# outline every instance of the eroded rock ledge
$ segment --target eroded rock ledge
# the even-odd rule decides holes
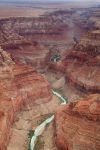
[[[66,52],[66,56],[63,60],[56,63],[51,64],[51,66],[50,66],[52,69],[57,71],[64,72],[67,83],[71,84],[71,85],[80,90],[85,92],[94,93],[100,93],[100,43],[99,39],[96,39],[88,35],[91,35],[91,32],[90,32],[84,36],[79,43],[74,46],[73,49],[68,52]],[[97,32],[98,38],[100,38],[100,30],[95,31]]]
[[[25,66],[26,65],[18,65],[14,64],[9,55],[1,49],[0,50],[0,93],[0,148],[1,150],[5,150],[9,140],[10,136],[10,129],[13,123],[16,118],[16,114],[23,108],[28,105],[30,106],[34,104],[44,103],[49,101],[51,98],[51,92],[49,83],[47,82],[45,78],[37,73],[33,68]]]
[[[63,106],[57,111],[55,119],[55,133],[56,143],[59,148],[63,150],[99,150],[100,148],[100,94],[93,94],[95,95],[90,95],[82,100],[77,102],[70,103],[69,105]]]
[[[99,6],[98,8],[92,8],[88,9],[81,15],[84,17],[77,18],[74,20],[76,24],[80,25],[84,28],[87,28],[87,30],[88,31],[84,32],[84,36],[78,41],[77,37],[74,37],[74,41],[75,43],[71,50],[67,50],[64,59],[59,61],[55,63],[50,64],[50,68],[54,71],[56,72],[59,71],[64,73],[66,80],[67,84],[71,85],[78,89],[79,90],[89,93],[100,93],[100,26],[99,22],[100,23],[99,19],[98,14],[100,14],[100,10],[98,10]]]

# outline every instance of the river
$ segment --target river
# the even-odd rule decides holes
[[[42,134],[45,129],[46,126],[53,121],[55,116],[53,114],[52,116],[48,118],[44,121],[38,126],[37,127],[34,132],[34,134],[31,139],[30,146],[30,150],[34,150],[34,149],[36,142],[37,138]],[[61,105],[66,105],[67,102],[66,99],[57,92],[53,90],[52,89],[52,93],[58,97],[61,101],[62,102]]]

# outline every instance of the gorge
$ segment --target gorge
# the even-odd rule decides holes
[[[0,18],[0,150],[54,150],[100,150],[100,5],[79,7],[77,3],[77,7],[71,4],[70,8],[62,2],[62,5],[57,4],[53,5],[43,5],[37,4],[36,8],[30,6],[22,6],[22,4],[13,4],[19,9],[30,9],[37,11],[39,9],[43,10],[43,14],[35,16],[12,16],[12,14],[8,16]]]

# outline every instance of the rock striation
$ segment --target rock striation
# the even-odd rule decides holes
[[[77,38],[74,38],[74,39],[76,43],[71,50],[67,51],[65,55],[65,58],[56,63],[51,63],[50,68],[51,68],[56,71],[64,72],[67,83],[68,83],[80,90],[85,92],[92,93],[100,93],[100,29],[96,27],[97,20],[96,18],[96,23],[94,19],[94,23],[91,30],[88,30],[87,32],[80,41],[79,43],[77,40]],[[86,21],[89,23],[91,18],[91,22],[92,20],[92,18],[91,17]],[[94,14],[93,12],[92,16]],[[99,23],[99,20],[98,21]]]
[[[77,44],[71,52],[69,52],[68,56],[67,54],[65,59],[66,69],[66,77],[67,81],[70,81],[72,85],[73,84],[78,88],[81,90],[94,93],[99,92],[100,92],[100,68],[99,70],[100,64],[100,43],[99,39],[95,39],[95,34],[94,37],[89,35],[94,33],[100,36],[99,34],[99,30],[95,32],[91,31],[89,34],[82,38],[82,39],[79,44]]]
[[[34,41],[35,42],[28,42],[24,40],[25,41],[18,42],[15,44],[9,43],[11,44],[5,45],[3,46],[4,50],[5,50],[10,53],[13,60],[15,62],[18,64],[30,65],[31,66],[35,67],[37,69],[45,69],[46,67],[47,65],[48,67],[48,61],[47,61],[49,58],[49,50],[45,48],[45,47]]]
[[[80,101],[70,103],[70,104],[63,106],[60,108],[58,110],[56,114],[55,121],[55,135],[56,143],[59,149],[66,150],[99,150],[100,148],[100,94],[94,94],[92,95],[88,95],[90,96],[86,97]]]
[[[0,19],[0,44],[3,49],[11,54],[12,59],[18,63],[22,63],[30,65],[36,68],[37,69],[43,69],[47,67],[48,66],[48,62],[50,59],[50,52],[46,42],[47,41],[51,40],[52,41],[56,39],[60,39],[64,37],[66,28],[68,28],[68,23],[70,19],[67,18],[71,17],[74,12],[75,11],[70,10],[68,11],[58,10],[60,11],[56,11],[49,13],[43,15],[35,18],[31,17],[22,17],[8,18]]]
[[[79,9],[81,15],[78,15],[74,17],[74,23],[81,26],[81,27],[85,29],[84,32],[84,36],[79,41],[76,35],[73,37],[74,43],[74,45],[71,49],[67,50],[66,49],[65,58],[55,63],[56,62],[51,63],[50,65],[50,69],[53,69],[56,73],[56,71],[63,72],[65,76],[67,84],[69,84],[82,91],[89,93],[100,93],[100,29],[99,22],[100,24],[99,18],[100,12],[99,5],[98,7],[85,9]],[[98,23],[98,28],[97,26]]]
[[[49,14],[45,14],[44,16],[36,17],[37,18],[29,17],[22,17],[8,18],[0,19],[0,42],[1,44],[6,42],[10,42],[24,39],[25,37],[29,39],[31,39],[35,36],[33,35],[43,35],[41,34],[53,35],[55,34],[60,35],[64,32],[66,27],[68,26],[67,19],[69,17],[75,12],[71,10],[67,11],[59,10],[60,11],[56,11]]]
[[[10,133],[10,129],[13,123],[16,118],[17,113],[25,107],[27,106],[31,106],[37,104],[48,102],[51,98],[51,92],[49,83],[47,82],[45,78],[37,73],[36,70],[30,67],[28,67],[25,65],[19,65],[14,64],[10,57],[10,55],[6,52],[4,52],[1,48],[0,50],[0,150],[5,150],[9,140],[11,132]]]

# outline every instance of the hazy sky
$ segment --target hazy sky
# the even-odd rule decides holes
[[[100,0],[0,0],[1,1],[3,2],[7,1],[11,2],[9,1],[14,2],[25,2],[23,1],[30,2],[58,2],[56,1],[61,2],[63,1],[68,2],[73,1],[73,2],[77,1],[82,2],[100,2]]]
[[[36,1],[48,1],[46,2],[51,1],[67,1],[65,2],[70,1],[81,1],[79,2],[84,1],[88,1],[93,2],[97,1],[100,2],[100,0],[0,0],[1,1],[28,1],[26,2],[30,1],[28,2],[33,1],[33,2]]]

